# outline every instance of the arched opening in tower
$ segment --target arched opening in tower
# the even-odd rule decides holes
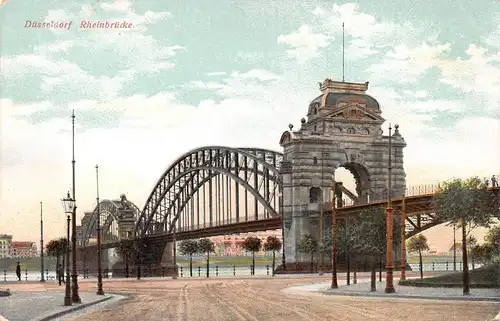
[[[368,202],[369,198],[370,183],[368,174],[366,170],[362,165],[355,163],[343,163],[334,171],[335,182],[342,182],[342,199],[337,201],[337,206],[345,206]]]

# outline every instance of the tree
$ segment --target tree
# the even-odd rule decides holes
[[[457,225],[462,231],[463,288],[463,295],[470,295],[470,284],[467,251],[467,228],[472,229],[479,226],[488,227],[491,225],[493,217],[499,217],[498,205],[493,193],[489,191],[483,181],[477,177],[473,177],[465,180],[459,179],[454,179],[439,185],[439,193],[436,198],[436,211],[442,221]]]
[[[485,243],[486,244],[479,245],[475,245],[471,250],[476,261],[482,264],[487,264],[491,262],[493,258],[494,248],[491,244]]]
[[[199,251],[198,243],[194,240],[186,240],[179,243],[179,250],[182,256],[183,255],[188,255],[189,257],[189,264],[190,274],[191,278],[193,276],[192,267],[192,256]]]
[[[67,239],[65,238],[60,238],[53,240],[49,241],[46,245],[46,249],[47,255],[56,257],[56,271],[59,272],[60,258],[66,253],[67,245]]]
[[[420,278],[423,279],[423,273],[422,252],[424,251],[428,251],[429,249],[428,242],[427,238],[423,235],[422,234],[418,234],[418,235],[412,237],[408,240],[407,245],[407,250],[411,253],[416,251],[419,255]]]
[[[382,260],[386,252],[386,215],[384,207],[375,207],[362,211],[359,216],[358,225],[356,232],[359,237],[354,247],[355,250],[359,253],[369,257],[371,262],[371,291],[376,291],[376,261]],[[393,249],[395,240],[401,240],[401,224],[400,220],[393,216]]]
[[[345,225],[342,226],[337,229],[337,245],[338,253],[344,255],[346,260],[347,270],[347,285],[351,284],[350,283],[351,259],[359,236],[357,232],[357,221],[354,219],[349,219],[345,221]]]
[[[490,228],[487,233],[484,239],[488,243],[493,247],[494,251],[498,254],[500,251],[500,225],[498,225]]]
[[[280,251],[282,246],[282,242],[275,236],[268,236],[266,241],[264,245],[264,249],[267,251],[272,251],[273,256],[272,267],[272,274],[274,277],[275,263],[275,255],[276,251]]]
[[[259,251],[261,251],[260,250],[262,246],[262,242],[260,238],[252,236],[250,236],[245,239],[241,245],[241,246],[244,250],[252,253],[252,266],[251,275],[255,275],[255,253]]]
[[[209,275],[210,255],[210,253],[214,252],[215,246],[214,244],[210,239],[206,238],[202,238],[204,239],[200,239],[197,243],[198,249],[200,253],[204,253],[207,255],[206,266],[206,276],[208,279]]]
[[[310,263],[311,267],[311,273],[313,272],[314,264],[314,254],[319,251],[319,246],[318,242],[312,235],[308,234],[304,234],[300,242],[297,246],[297,250],[300,252],[304,253],[309,254],[311,255],[311,259]]]
[[[346,259],[347,271],[347,285],[351,284],[350,283],[351,261],[356,247],[356,243],[358,238],[358,234],[356,230],[357,226],[357,219],[347,219],[345,225],[337,226],[337,244],[337,253],[344,255]],[[332,244],[331,240],[332,236],[331,227],[323,235],[323,236],[319,245],[319,251],[328,257],[331,257],[332,251]]]
[[[118,244],[117,251],[118,253],[122,258],[125,262],[125,275],[127,279],[129,276],[129,265],[130,261],[137,253],[136,247],[134,245],[133,240],[128,240],[122,239]]]
[[[475,258],[473,254],[472,249],[476,244],[477,246],[477,240],[475,236],[471,235],[469,235],[469,236],[467,239],[467,243],[468,255],[472,256],[471,257],[472,269],[473,271],[475,268]]]

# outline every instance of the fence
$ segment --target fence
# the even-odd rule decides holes
[[[272,267],[269,265],[263,266],[258,264],[252,274],[252,266],[234,266],[210,266],[209,271],[209,276],[213,277],[222,276],[220,277],[237,276],[267,276],[272,275]],[[431,271],[442,272],[462,271],[462,262],[456,262],[456,266],[454,267],[453,261],[423,263],[423,270],[427,272]],[[166,277],[166,268],[150,268],[144,267],[137,274],[137,271],[130,271],[128,277],[135,278],[139,273],[139,277]],[[24,270],[21,274],[21,281],[40,281],[40,271],[32,271]],[[8,282],[19,281],[14,271],[3,270],[0,280],[4,282]],[[198,266],[193,266],[192,273],[192,277],[206,277],[207,272],[206,267]],[[187,278],[191,277],[189,266],[178,266],[178,277],[183,278]],[[83,270],[85,271],[79,271],[79,279],[94,279],[96,276],[96,271]],[[45,280],[50,281],[56,281],[56,271],[45,270],[44,275]],[[103,269],[103,278],[112,278],[114,274],[107,269]],[[413,271],[419,271],[419,264],[409,264]],[[114,273],[120,277],[127,277],[125,271],[117,271],[121,273]],[[475,264],[474,268],[481,267],[481,264]],[[473,268],[472,264],[469,264],[469,271]]]
[[[447,261],[443,262],[438,262],[424,263],[422,264],[423,270],[424,271],[436,271],[441,272],[448,271],[452,272],[453,271],[462,271],[463,267],[462,262],[456,262],[456,263],[455,267],[453,261]],[[413,271],[419,271],[420,267],[418,263],[414,263],[416,264],[409,264]],[[469,263],[468,265],[470,270],[478,268],[482,266],[481,264],[475,264]]]

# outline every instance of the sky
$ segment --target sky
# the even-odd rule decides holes
[[[398,124],[407,144],[403,154],[408,186],[434,183],[454,177],[489,177],[500,172],[500,2],[495,0],[467,1],[359,1],[355,3],[338,1],[188,0],[182,1],[84,0],[76,2],[49,0],[8,0],[0,8],[0,176],[0,233],[13,234],[16,240],[39,240],[40,201],[43,205],[45,240],[63,235],[65,222],[60,200],[71,187],[71,110],[76,113],[76,194],[79,218],[95,206],[95,165],[100,164],[100,198],[116,199],[122,192],[141,209],[162,172],[183,153],[202,146],[260,147],[280,151],[279,138],[290,122],[298,126],[312,99],[319,95],[318,82],[328,78],[342,80],[342,23],[345,22],[345,80],[351,82],[370,82],[368,92],[380,102],[387,132],[388,122]],[[89,20],[133,23],[129,29],[84,29],[80,22]],[[48,21],[73,22],[68,29],[28,28],[26,21]],[[435,228],[426,233],[433,244],[441,243],[444,234],[451,237],[450,229]]]

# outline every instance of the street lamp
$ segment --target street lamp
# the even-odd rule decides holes
[[[392,212],[392,128],[389,123],[389,144],[388,167],[388,191],[387,196],[386,219],[386,282],[385,293],[394,293],[395,291],[393,284],[393,264],[392,251],[393,235]],[[397,130],[399,126],[395,124],[395,129]]]
[[[176,226],[174,222],[173,231],[173,258],[174,272],[173,279],[177,279],[177,274],[178,276],[177,269],[178,271],[177,264],[177,249],[176,230]]]
[[[40,252],[41,266],[40,270],[41,276],[40,282],[45,282],[44,273],[44,255],[43,251],[44,251],[43,231],[43,204],[44,203],[40,202],[40,227],[41,231],[40,238]]]
[[[72,224],[72,236],[71,240],[72,246],[72,276],[71,274],[72,282],[72,302],[77,303],[81,303],[78,291],[78,278],[76,266],[76,208],[77,210],[75,191],[76,191],[75,176],[75,115],[73,110],[71,118],[72,118],[72,210],[71,214]]]
[[[321,189],[320,210],[320,219],[319,224],[320,232],[319,234],[320,242],[323,242],[324,234],[324,216],[323,207],[324,203],[323,176],[323,167],[325,155],[324,154],[324,144],[322,144],[321,155],[321,184],[320,182]],[[324,259],[323,251],[320,252],[319,273],[321,275],[323,275],[323,271]]]
[[[138,262],[137,269],[137,280],[140,280],[141,278],[141,266],[143,262],[143,250],[145,250],[146,246],[144,239],[138,239],[136,245],[135,245],[137,253],[136,262]]]
[[[70,280],[69,259],[70,255],[69,254],[69,247],[70,225],[70,215],[73,211],[74,204],[74,200],[70,196],[68,191],[67,197],[61,200],[64,210],[65,214],[67,214],[67,225],[66,250],[66,274],[65,289],[64,306],[72,306],[71,293]]]
[[[332,234],[332,271],[332,279],[331,288],[333,289],[338,288],[337,273],[337,252],[336,237],[337,239],[336,230],[336,211],[335,202],[336,196],[337,184],[333,177],[332,182],[332,190],[333,194],[332,199],[332,220],[331,224]]]
[[[285,223],[285,219],[284,219],[283,220],[283,222],[281,234],[282,240],[282,258],[281,256],[283,270],[286,271],[286,266],[285,247],[285,230],[286,228]],[[283,208],[283,189],[281,185],[279,187],[279,194],[278,192],[279,200],[279,207],[280,217],[284,218],[284,213]]]
[[[101,253],[101,231],[100,214],[101,216],[100,210],[99,187],[99,178],[98,165],[95,166],[96,172],[96,189],[97,211],[97,250],[98,270],[97,287],[98,285],[97,295],[104,295],[102,280],[102,273],[101,260],[102,262]]]

